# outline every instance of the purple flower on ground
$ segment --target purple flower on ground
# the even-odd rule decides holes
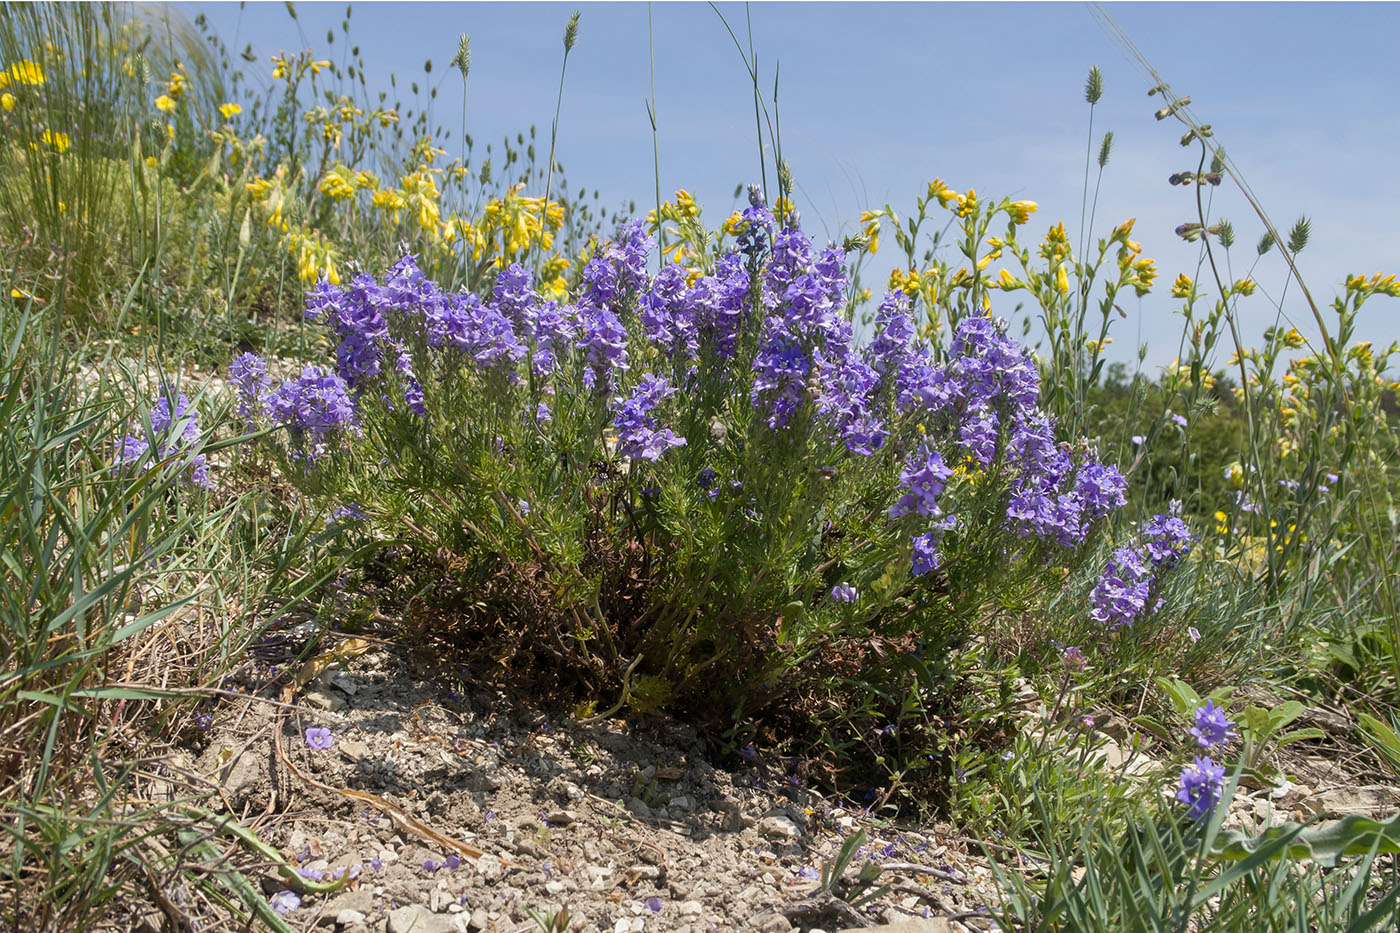
[[[268,903],[277,914],[284,914],[296,910],[301,906],[301,898],[291,890],[284,890],[276,893],[270,898]]]
[[[652,896],[645,899],[644,904],[645,908],[655,914],[659,914],[663,908],[663,903],[660,897]]]
[[[305,742],[311,748],[317,750],[327,750],[331,748],[334,740],[331,730],[325,727],[308,727],[305,732]]]
[[[1183,767],[1176,796],[1178,801],[1189,806],[1189,816],[1199,822],[1208,817],[1220,800],[1224,792],[1225,771],[1223,766],[1215,764],[1209,756],[1196,756],[1194,763]]]
[[[844,582],[834,587],[831,591],[830,596],[833,601],[844,603],[854,603],[858,597],[858,590],[848,583]]]
[[[450,854],[442,861],[442,867],[448,870],[455,870],[461,866],[461,858],[455,854]]]
[[[1236,735],[1235,724],[1227,719],[1223,709],[1214,705],[1213,700],[1208,700],[1205,704],[1196,709],[1194,715],[1195,724],[1188,732],[1196,738],[1198,746],[1204,750],[1223,744]]]

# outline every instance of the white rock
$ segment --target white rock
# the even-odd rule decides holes
[[[782,844],[790,844],[796,842],[800,836],[800,831],[794,821],[787,814],[773,813],[762,818],[758,824],[759,833],[767,838],[772,839]]]

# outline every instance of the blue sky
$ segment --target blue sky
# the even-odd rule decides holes
[[[1129,359],[1146,342],[1148,364],[1168,363],[1176,356],[1179,325],[1167,288],[1178,270],[1195,274],[1199,250],[1172,235],[1176,224],[1195,218],[1192,191],[1166,185],[1169,173],[1195,167],[1197,157],[1179,147],[1180,125],[1152,119],[1159,99],[1146,97],[1148,83],[1082,4],[757,3],[749,7],[762,85],[770,95],[777,63],[783,149],[797,179],[804,226],[818,240],[855,232],[861,209],[888,203],[903,214],[935,176],[960,189],[1036,200],[1041,206],[1028,228],[1035,237],[1061,219],[1077,243],[1088,115],[1082,89],[1090,64],[1102,68],[1106,92],[1095,113],[1095,149],[1103,130],[1114,131],[1113,157],[1103,177],[1094,234],[1136,216],[1134,235],[1162,272],[1152,296],[1120,303],[1130,317],[1115,324],[1114,357]],[[1400,7],[1390,4],[1106,4],[1105,10],[1215,134],[1275,222],[1284,231],[1302,214],[1312,219],[1313,237],[1298,262],[1316,300],[1329,303],[1347,272],[1400,272],[1400,183],[1393,170],[1400,143],[1400,69],[1393,62]],[[388,73],[439,87],[433,122],[458,126],[461,80],[449,65],[459,32],[471,34],[473,60],[468,88],[468,129],[480,143],[537,126],[546,147],[556,94],[563,27],[575,5],[547,3],[357,3],[349,34],[366,59],[369,86],[388,89]],[[713,224],[728,214],[736,184],[759,180],[751,85],[738,52],[715,11],[702,2],[651,5],[662,191],[685,187],[699,198]],[[573,188],[597,188],[608,205],[654,201],[647,3],[585,3],[565,86],[558,155]],[[263,64],[273,52],[308,47],[340,58],[343,3],[301,3],[294,23],[282,4],[177,4],[190,17],[201,10],[234,51],[250,43]],[[1286,268],[1275,250],[1254,270],[1261,291],[1241,304],[1241,326],[1250,344],[1274,321]],[[1250,265],[1262,227],[1240,194],[1223,186],[1214,193],[1216,211],[1236,226],[1235,277]],[[1376,298],[1363,316],[1359,336],[1385,344],[1400,336],[1400,307]],[[1291,286],[1283,297],[1283,317],[1312,336],[1311,316]],[[884,239],[866,282],[879,285],[896,257]],[[722,2],[718,7],[744,39],[745,6]],[[1012,300],[996,312],[1017,318]],[[327,28],[337,31],[337,45],[326,46]],[[426,82],[422,62],[435,64]]]

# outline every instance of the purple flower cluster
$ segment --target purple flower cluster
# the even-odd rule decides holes
[[[1208,817],[1214,810],[1223,795],[1225,780],[1224,766],[1215,764],[1209,756],[1196,756],[1193,764],[1182,767],[1176,799],[1189,807],[1188,813],[1191,818],[1199,822]]]
[[[628,296],[641,294],[645,286],[647,255],[655,241],[645,230],[642,221],[634,220],[623,225],[614,241],[603,248],[602,252],[591,259],[583,270],[584,296],[583,303],[598,308],[608,308],[616,312],[621,311]]]
[[[799,230],[787,227],[773,238],[771,255],[760,279],[760,302],[766,314],[760,336],[759,349],[753,363],[754,378],[750,393],[753,407],[766,412],[769,428],[783,430],[812,393],[818,400],[818,413],[834,428],[850,449],[867,455],[883,443],[885,430],[873,413],[873,393],[878,385],[877,373],[851,351],[851,327],[841,314],[848,282],[844,269],[844,253],[833,245],[814,257],[809,239]],[[817,385],[808,389],[815,374]]]
[[[201,437],[197,416],[185,394],[179,394],[172,408],[168,395],[160,398],[149,413],[149,434],[138,425],[133,425],[128,434],[116,443],[116,465],[123,467],[139,466],[142,470],[153,469],[157,462],[180,457],[199,444]],[[193,485],[208,489],[212,484],[209,478],[207,458],[203,453],[197,453],[190,459],[187,480]],[[151,456],[150,438],[155,441],[155,457]]]
[[[1142,530],[1143,547],[1154,566],[1166,570],[1172,569],[1185,554],[1189,552],[1195,539],[1181,518],[1177,516],[1164,514],[1153,517]]]
[[[1152,577],[1136,548],[1120,547],[1114,552],[1091,595],[1091,618],[1111,628],[1129,625],[1147,612],[1152,590]]]
[[[330,453],[330,443],[340,431],[351,428],[355,422],[355,407],[345,379],[318,366],[308,365],[297,379],[288,381],[265,395],[266,409],[272,424],[289,429],[301,457],[317,461]]]
[[[940,566],[941,556],[938,550],[945,533],[956,525],[955,517],[944,513],[937,501],[953,471],[947,467],[938,451],[929,445],[924,445],[906,464],[900,475],[900,487],[907,491],[888,511],[889,519],[894,519],[916,514],[926,519],[921,525],[927,530],[912,537],[913,552],[912,569],[915,576],[920,576]]]
[[[266,397],[271,388],[271,382],[266,361],[252,353],[244,353],[233,361],[229,370],[229,380],[235,391],[238,418],[251,425],[261,420],[265,412]]]
[[[659,428],[653,414],[657,406],[675,393],[665,378],[649,374],[643,376],[632,395],[614,404],[616,413],[614,423],[618,433],[617,451],[619,456],[635,459],[643,459],[654,462],[669,448],[686,445],[686,438],[678,436],[668,428]]]
[[[1194,726],[1188,731],[1197,741],[1198,747],[1205,749],[1224,744],[1236,735],[1235,724],[1226,717],[1223,709],[1215,706],[1211,699],[1194,711]]]
[[[1135,543],[1117,549],[1108,563],[1091,595],[1091,618],[1113,628],[1128,625],[1161,605],[1161,599],[1153,601],[1156,579],[1154,572],[1169,572],[1189,550],[1194,538],[1179,517],[1158,514],[1143,527]]]

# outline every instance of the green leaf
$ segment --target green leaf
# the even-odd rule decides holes
[[[1273,827],[1256,837],[1250,837],[1237,831],[1221,831],[1212,854],[1225,859],[1243,860],[1264,852],[1293,859],[1310,859],[1335,864],[1341,857],[1365,855],[1373,851],[1390,854],[1400,853],[1400,812],[1381,822],[1366,816],[1354,815],[1312,828],[1292,822]]]
[[[1394,729],[1376,717],[1363,712],[1358,712],[1359,730],[1363,738],[1377,750],[1399,774],[1400,772],[1400,737]]]
[[[1167,695],[1178,715],[1185,719],[1190,720],[1194,710],[1201,705],[1199,694],[1189,685],[1177,678],[1158,677],[1156,681]]]
[[[1173,741],[1174,737],[1165,726],[1153,717],[1146,715],[1141,715],[1132,719],[1131,723],[1157,738],[1167,742]]]
[[[1305,727],[1285,733],[1277,739],[1277,747],[1280,748],[1287,744],[1298,741],[1309,739],[1321,739],[1326,738],[1326,733],[1321,729],[1314,727]]]

